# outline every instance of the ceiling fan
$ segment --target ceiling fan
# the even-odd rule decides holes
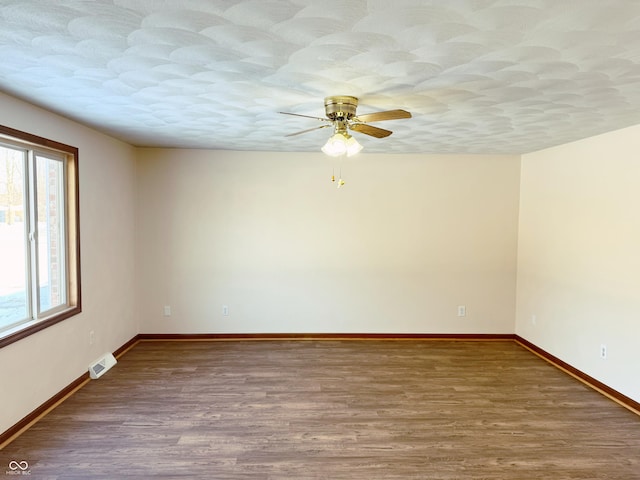
[[[309,116],[295,113],[279,112],[283,114],[315,119],[327,123],[320,126],[286,135],[288,137],[305,133],[322,128],[333,127],[334,133],[322,148],[323,153],[333,156],[345,155],[350,156],[359,152],[363,148],[348,132],[349,130],[379,138],[383,138],[391,135],[392,131],[369,125],[370,122],[408,118],[412,115],[407,111],[400,109],[357,115],[356,110],[358,103],[358,98],[351,96],[329,96],[324,99],[326,118]]]

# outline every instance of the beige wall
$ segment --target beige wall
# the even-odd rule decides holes
[[[77,124],[7,96],[0,94],[0,124],[79,147],[81,259],[83,313],[20,341],[0,349],[0,433],[9,428],[85,372],[89,364],[105,352],[115,350],[136,335],[139,329],[134,309],[135,197],[135,150],[129,146]],[[95,331],[95,344],[89,345],[89,331]]]
[[[135,148],[7,96],[0,95],[0,124],[80,147],[83,314],[0,350],[0,432],[7,429],[83,373],[90,362],[106,351],[113,351],[138,333],[260,332],[503,333],[517,333],[555,355],[636,400],[640,400],[639,308],[640,304],[640,222],[637,207],[640,203],[640,126],[523,156],[506,156],[362,155],[341,164],[346,186],[338,191],[328,179],[337,163],[320,154],[232,152]],[[459,319],[455,307],[466,304],[468,315]],[[599,346],[608,346],[608,359],[599,359]],[[163,305],[172,306],[172,317],[163,316]],[[89,346],[89,331],[95,331],[96,343]],[[229,316],[221,315],[224,304],[229,305]]]
[[[522,157],[516,333],[581,370],[635,400],[640,400],[640,125],[596,137],[527,155]],[[608,358],[604,361],[599,356],[601,343],[607,346]]]
[[[342,173],[348,184],[338,191],[329,181],[335,162],[322,154],[265,153],[154,149],[139,150],[138,191],[138,276],[141,331],[147,333],[281,332],[514,333],[519,156],[360,155],[343,161]],[[457,305],[467,306],[467,317],[457,318]],[[163,317],[163,305],[172,306],[172,317]],[[229,316],[222,316],[222,305],[229,305]]]

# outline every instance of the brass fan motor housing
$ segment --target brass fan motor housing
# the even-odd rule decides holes
[[[285,136],[292,136],[306,133],[314,130],[333,126],[335,134],[341,134],[348,136],[348,130],[353,131],[378,138],[383,138],[392,134],[392,131],[369,125],[369,122],[375,122],[389,120],[403,119],[412,117],[411,113],[405,110],[399,109],[363,114],[356,116],[356,109],[358,105],[358,98],[351,96],[342,95],[344,96],[329,96],[324,98],[326,117],[324,118],[316,117],[297,113],[281,112],[279,113],[318,120],[326,123],[324,125],[287,135]]]
[[[355,116],[358,103],[358,98],[351,96],[331,96],[324,98],[325,106],[326,116],[333,121],[340,120],[350,120]]]

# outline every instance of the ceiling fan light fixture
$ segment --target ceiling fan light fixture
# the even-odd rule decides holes
[[[355,138],[348,134],[339,132],[331,136],[322,148],[322,152],[330,156],[335,157],[346,155],[350,157],[360,152],[363,148]]]
[[[354,155],[360,152],[363,148],[361,144],[352,136],[349,135],[346,141],[347,152],[347,156],[349,157]]]

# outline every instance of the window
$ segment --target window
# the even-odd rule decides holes
[[[0,347],[4,346],[81,312],[80,277],[78,186],[78,149],[0,125]]]

